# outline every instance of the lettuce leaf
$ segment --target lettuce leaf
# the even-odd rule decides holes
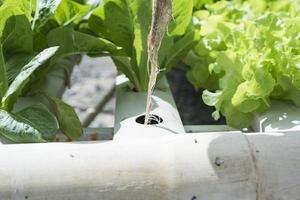
[[[43,82],[49,71],[54,67],[67,68],[63,65],[72,65],[73,62],[64,62],[72,56],[84,53],[95,56],[102,56],[110,54],[117,56],[122,56],[125,54],[117,46],[108,40],[100,38],[94,35],[90,35],[80,32],[78,28],[82,21],[86,21],[85,16],[91,11],[91,6],[71,0],[43,0],[39,1],[33,0],[3,0],[0,4],[0,118],[6,121],[0,120],[0,134],[6,138],[13,142],[41,142],[52,141],[58,129],[57,124],[59,121],[61,131],[66,134],[69,138],[74,139],[78,138],[82,133],[82,128],[74,109],[54,97],[51,97],[55,109],[52,110],[53,114],[45,107],[41,105],[29,107],[19,113],[13,113],[13,108],[19,97],[38,93],[42,89],[37,89]],[[68,77],[70,73],[66,73],[66,80]]]
[[[42,142],[53,141],[58,130],[58,122],[54,116],[45,106],[41,104],[37,104],[29,107],[17,113],[13,114],[6,111],[0,109],[0,134],[12,142],[17,143],[25,143]]]
[[[206,5],[207,9],[194,12],[194,28],[199,30],[202,37],[198,42],[197,46],[191,51],[185,59],[185,63],[190,66],[190,70],[187,74],[188,79],[197,88],[201,87],[207,89],[203,94],[203,99],[206,104],[210,106],[214,106],[216,110],[212,115],[217,119],[221,114],[225,116],[228,125],[237,128],[244,128],[249,126],[254,115],[265,111],[270,107],[271,99],[275,99],[288,100],[299,106],[300,82],[300,66],[299,61],[300,53],[299,49],[300,45],[300,13],[300,1],[288,1],[290,0],[276,1],[253,0],[248,2],[224,1]],[[212,88],[208,84],[211,79],[215,79],[218,85]]]
[[[30,62],[23,67],[12,83],[11,83],[3,97],[1,103],[2,108],[6,110],[11,111],[13,108],[14,103],[16,102],[19,95],[21,94],[22,90],[28,82],[30,78],[30,77],[34,72],[36,70],[44,64],[47,60],[53,56],[58,49],[58,47],[53,47],[46,49],[33,58]]]
[[[152,15],[151,14],[152,2],[148,0],[104,0],[100,6],[93,12],[89,20],[89,26],[92,31],[99,36],[104,38],[114,43],[122,48],[126,56],[113,57],[118,70],[125,74],[130,80],[138,91],[144,91],[147,89],[148,77],[147,44],[147,39],[150,28]],[[168,69],[182,57],[194,44],[194,37],[193,33],[188,34],[184,39],[179,38],[186,32],[191,22],[193,3],[193,1],[177,0],[173,0],[173,18],[174,18],[170,24],[169,29],[162,43],[160,51],[160,69]],[[181,44],[187,42],[186,46]],[[171,51],[172,55],[169,54]]]

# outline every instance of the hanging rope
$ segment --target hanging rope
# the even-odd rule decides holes
[[[150,32],[148,36],[148,65],[150,65],[150,73],[149,77],[148,90],[146,106],[145,122],[144,123],[145,125],[149,123],[150,113],[152,102],[152,96],[160,69],[158,63],[158,54],[161,43],[165,33],[167,30],[168,25],[172,17],[172,0],[153,0],[152,5],[152,21],[151,28]]]

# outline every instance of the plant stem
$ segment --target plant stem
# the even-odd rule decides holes
[[[3,46],[0,42],[0,101],[4,95],[8,88],[8,83],[6,67],[3,53]],[[1,101],[0,102],[1,104]]]

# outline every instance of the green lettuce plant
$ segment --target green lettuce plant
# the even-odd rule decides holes
[[[253,0],[244,2],[238,1],[222,1],[214,4],[206,5],[207,9],[194,12],[193,17],[194,27],[200,31],[201,38],[196,46],[188,55],[185,59],[186,64],[190,65],[190,71],[187,72],[187,77],[196,88],[203,88],[208,89],[203,92],[203,100],[207,105],[216,107],[216,111],[212,114],[215,119],[219,118],[221,114],[226,118],[227,124],[233,127],[240,128],[248,127],[254,115],[264,112],[270,107],[271,99],[276,99],[289,101],[300,107],[300,14],[300,0],[287,0],[277,1]]]
[[[73,108],[56,97],[49,95],[39,89],[43,83],[49,71],[56,67],[63,67],[66,71],[66,75],[70,74],[65,64],[70,56],[86,53],[99,56],[110,54],[117,55],[119,50],[116,46],[109,41],[81,32],[80,24],[84,22],[84,16],[91,11],[91,6],[78,3],[72,0],[42,0],[38,1],[26,0],[3,0],[0,5],[0,135],[12,142],[42,142],[53,141],[56,134],[59,129],[70,139],[77,139],[82,133],[82,128],[79,120]],[[39,104],[30,106],[18,112],[14,112],[14,106],[20,97],[34,94],[38,94],[43,96],[48,100],[48,104]]]
[[[89,20],[89,27],[93,32],[93,34],[106,39],[121,47],[123,54],[116,55],[112,55],[112,59],[117,67],[118,71],[124,73],[129,79],[133,83],[134,87],[137,91],[146,91],[148,83],[149,76],[148,72],[147,39],[151,23],[151,10],[152,1],[148,0],[103,0],[103,1],[98,8],[94,10]],[[193,1],[179,0],[173,0],[173,18],[169,26],[168,31],[164,38],[159,51],[159,62],[160,70],[164,71],[169,69],[173,66],[192,48],[199,36],[194,29],[190,28],[193,6]]]

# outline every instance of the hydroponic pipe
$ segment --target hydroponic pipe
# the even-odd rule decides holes
[[[144,125],[144,121],[147,93],[145,92],[136,92],[131,89],[128,79],[123,75],[118,75],[116,81],[116,104],[114,132],[114,139],[119,140],[151,139],[171,134],[186,133],[180,117],[166,78],[164,76],[160,81],[152,96],[153,100],[153,105],[150,114],[157,116],[153,120],[157,124],[148,125]]]
[[[100,142],[94,143],[89,142],[69,144],[54,143],[40,144],[0,145],[0,200],[10,199],[19,200],[23,199],[40,200],[46,199],[57,200],[100,200],[195,200],[199,199],[212,200],[277,200],[290,200],[300,198],[300,164],[299,160],[300,150],[300,135],[296,133],[276,134],[251,134],[245,135],[241,133],[203,133],[199,134],[175,134],[149,140],[117,141]]]

